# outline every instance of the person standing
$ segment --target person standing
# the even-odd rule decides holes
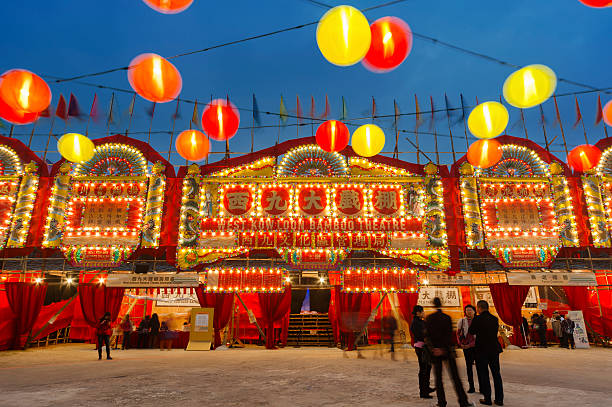
[[[431,359],[429,351],[425,345],[425,323],[423,319],[424,315],[424,311],[423,307],[419,305],[415,305],[412,312],[413,318],[410,326],[410,330],[414,343],[415,352],[417,356],[419,365],[419,373],[418,373],[420,397],[426,399],[434,398],[429,394],[436,390],[430,387]]]
[[[425,319],[426,341],[431,350],[436,384],[436,390],[439,407],[445,407],[447,403],[444,390],[442,376],[442,366],[445,361],[448,366],[449,372],[451,376],[458,399],[460,407],[474,406],[468,399],[460,379],[455,358],[456,358],[455,351],[452,341],[453,329],[451,317],[441,311],[442,306],[440,298],[436,297],[433,301],[434,306],[438,310],[431,314]]]
[[[465,317],[459,320],[457,327],[457,336],[458,342],[463,351],[466,365],[469,388],[467,393],[475,393],[474,379],[473,374],[473,367],[475,363],[475,339],[474,335],[470,334],[468,330],[476,314],[476,309],[473,305],[469,304],[464,307],[464,313]]]
[[[391,359],[395,361],[394,342],[395,335],[397,328],[397,321],[393,315],[389,314],[383,318],[383,332],[384,342],[391,345],[390,346]]]
[[[560,316],[559,311],[554,311],[553,316],[551,319],[551,325],[554,336],[556,337],[560,344],[560,347],[567,347],[567,343],[565,341],[566,337],[563,335],[562,324],[563,318]]]
[[[547,319],[546,317],[543,313],[537,317],[537,330],[540,342],[540,346],[546,348],[548,347],[547,342],[546,334],[547,332]]]
[[[492,405],[491,390],[489,375],[489,369],[493,378],[495,393],[495,398],[494,403],[499,406],[503,405],[504,396],[503,391],[503,384],[500,371],[499,355],[502,351],[498,338],[499,324],[499,320],[489,312],[489,306],[486,301],[481,300],[477,302],[477,308],[478,314],[474,319],[468,330],[468,332],[476,337],[475,343],[476,363],[478,374],[480,391],[484,398],[480,400],[480,403],[486,405]]]
[[[99,360],[103,359],[102,358],[102,347],[103,343],[106,347],[107,360],[112,360],[110,353],[110,336],[112,331],[111,328],[111,322],[110,320],[111,316],[110,312],[106,312],[103,316],[99,321],[96,328],[98,350]]]
[[[128,350],[130,346],[130,337],[133,330],[133,326],[132,322],[129,317],[129,314],[126,314],[120,325],[120,328],[122,332],[123,337],[122,346],[122,350]]]
[[[149,338],[149,342],[148,347],[151,348],[157,347],[158,343],[160,326],[159,316],[155,313],[151,315],[150,323]]]
[[[149,340],[150,324],[150,316],[146,315],[144,319],[140,323],[138,327],[138,348],[143,348],[148,347]]]
[[[564,338],[565,347],[569,349],[575,349],[575,343],[573,335],[575,327],[575,323],[570,319],[569,315],[566,315],[565,319],[561,322],[561,326]]]

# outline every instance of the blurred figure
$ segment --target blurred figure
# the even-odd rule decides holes
[[[431,350],[436,382],[436,389],[438,402],[438,406],[443,407],[447,405],[442,377],[442,364],[446,362],[458,399],[460,407],[473,406],[468,399],[460,379],[457,368],[455,351],[452,340],[453,331],[451,317],[441,311],[442,304],[440,299],[437,297],[433,299],[433,304],[437,311],[429,315],[425,320],[426,336],[426,341]]]
[[[172,336],[166,321],[163,321],[160,326],[159,333],[159,337],[160,351],[162,351],[166,348],[169,352],[170,351],[172,347]]]
[[[152,314],[150,322],[149,339],[148,347],[151,348],[156,347],[158,343],[159,337],[160,323],[158,315],[155,313],[153,314]]]
[[[530,345],[530,333],[529,324],[526,318],[523,315],[522,320],[522,325],[523,335],[525,339],[527,347],[528,346]]]
[[[106,312],[103,316],[99,321],[96,328],[98,350],[99,360],[103,359],[102,358],[102,347],[103,343],[106,347],[107,360],[111,360],[110,351],[110,336],[112,331],[110,318],[111,316],[110,312]]]
[[[420,398],[429,399],[434,398],[429,394],[436,390],[430,387],[431,357],[429,350],[425,344],[425,323],[423,319],[424,315],[424,311],[423,307],[419,305],[415,305],[412,312],[413,318],[412,322],[410,326],[410,331],[414,342],[414,346],[419,365],[419,371],[418,376],[419,382]]]
[[[138,348],[143,348],[147,347],[149,342],[150,322],[150,316],[146,315],[144,319],[140,323],[138,327],[138,345],[137,343]]]
[[[191,326],[190,326],[189,322],[185,321],[183,324],[182,331],[185,332],[190,332],[190,330]]]
[[[561,323],[561,326],[564,339],[565,347],[571,349],[575,349],[575,343],[573,335],[575,327],[575,324],[570,318],[568,314]]]
[[[488,302],[481,300],[477,302],[478,315],[474,318],[468,332],[476,337],[475,342],[476,363],[478,374],[480,391],[484,398],[479,403],[486,405],[492,405],[491,392],[491,387],[489,377],[489,369],[493,378],[495,393],[495,404],[502,407],[504,398],[503,389],[503,384],[500,372],[499,354],[503,351],[497,337],[499,329],[499,323],[498,318],[490,314]]]
[[[562,324],[563,319],[558,311],[554,311],[553,315],[551,319],[551,327],[554,335],[560,343],[560,347],[567,347],[567,344],[565,342],[565,336],[563,335]]]
[[[457,336],[458,342],[463,351],[466,365],[469,388],[467,392],[470,393],[474,393],[475,391],[473,372],[473,366],[475,363],[475,339],[474,335],[470,334],[468,330],[471,325],[476,313],[476,309],[473,305],[469,304],[464,307],[464,313],[465,317],[459,320],[457,327]]]
[[[120,325],[120,328],[122,332],[123,337],[122,346],[122,350],[128,350],[130,346],[130,337],[133,330],[133,324],[131,320],[130,319],[129,314],[126,314]]]
[[[383,318],[383,335],[385,343],[390,344],[390,348],[391,356],[392,360],[395,360],[394,343],[395,334],[398,326],[397,321],[393,315],[389,314]]]
[[[546,348],[548,347],[546,335],[547,331],[547,320],[546,315],[542,314],[538,316],[537,323],[538,327],[537,330],[540,342],[540,346]]]

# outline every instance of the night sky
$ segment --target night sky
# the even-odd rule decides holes
[[[252,109],[252,94],[256,94],[263,126],[276,126],[279,118],[264,111],[278,112],[281,93],[290,113],[296,113],[296,95],[300,96],[303,113],[309,113],[311,94],[315,98],[317,114],[323,113],[325,94],[330,98],[331,118],[339,118],[342,95],[346,98],[350,123],[365,124],[371,114],[372,96],[376,101],[378,115],[392,115],[394,99],[403,113],[415,112],[415,93],[422,110],[429,110],[429,99],[432,95],[436,108],[443,108],[445,92],[452,107],[460,107],[460,93],[470,107],[478,101],[498,100],[504,79],[513,69],[415,38],[411,54],[399,68],[387,74],[374,74],[359,64],[349,67],[336,67],[325,60],[319,52],[315,39],[316,24],[302,29],[172,60],[184,78],[181,98],[209,101],[211,97],[229,98],[241,109]],[[250,36],[318,20],[327,9],[304,0],[215,2],[196,0],[189,9],[178,15],[159,14],[139,0],[7,2],[3,7],[0,72],[21,67],[46,77],[52,89],[54,108],[61,92],[67,98],[72,91],[87,114],[95,92],[100,102],[100,110],[107,113],[112,91],[70,82],[55,85],[48,76],[67,77],[128,65],[133,56],[150,51],[166,57]],[[370,22],[387,14],[404,19],[413,31],[519,65],[538,63],[550,66],[559,76],[600,88],[612,87],[610,42],[612,38],[612,9],[591,9],[574,0],[454,1],[419,1],[413,0],[365,13]],[[152,126],[151,144],[167,157],[176,101],[157,106]],[[432,127],[427,120],[419,129],[421,149],[433,152],[433,126],[438,134],[440,151],[450,151],[449,125],[445,112],[436,114]],[[585,141],[581,124],[574,129],[575,104],[573,95],[558,98],[569,149]],[[594,127],[597,92],[578,96],[589,140],[592,144],[604,136],[602,125]],[[151,104],[137,96],[134,119],[129,130],[130,135],[147,141],[150,120],[145,111]],[[252,115],[248,110],[241,110],[241,129],[230,142],[231,152],[249,152]],[[125,70],[81,81],[130,90]],[[544,139],[537,107],[525,111],[528,136],[542,145]],[[126,92],[115,94],[122,117],[109,131],[124,133],[128,127],[127,110],[132,96]],[[45,148],[52,120],[42,118],[36,125],[32,146],[37,152]],[[317,124],[296,128],[294,118],[280,132],[280,141],[311,135]],[[279,134],[277,127],[256,129],[255,149],[273,146]],[[465,137],[460,112],[450,117],[456,151],[465,151]],[[71,118],[67,125],[56,119],[51,133],[85,132],[86,122]],[[180,103],[174,136],[188,127],[194,105]],[[509,106],[510,120],[506,134],[525,137],[518,110]],[[554,125],[554,106],[551,100],[544,104],[549,141],[559,134],[559,127]],[[392,118],[374,120],[387,134],[386,152],[393,151],[395,135]],[[108,135],[104,121],[89,125],[89,136],[95,138]],[[414,141],[414,133],[400,133],[400,151],[415,151],[405,137]],[[27,144],[32,125],[15,127],[14,134]],[[404,116],[397,127],[412,132],[416,126],[414,116]],[[557,94],[585,91],[582,87],[559,83]],[[350,2],[354,7],[367,8],[385,0]],[[564,151],[559,136],[550,149]],[[213,151],[222,152],[225,144],[213,141]],[[441,163],[452,163],[451,154],[441,154]],[[171,162],[184,164],[173,148]],[[414,153],[406,153],[399,158],[415,161]],[[601,93],[604,105],[612,95]],[[55,152],[47,156],[52,162],[59,157]],[[55,140],[51,138],[50,149],[55,150]],[[212,155],[211,162],[223,157]]]

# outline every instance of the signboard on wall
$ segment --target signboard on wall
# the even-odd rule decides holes
[[[165,293],[161,293],[157,295],[156,307],[199,307],[200,305],[196,294]]]
[[[596,286],[597,284],[596,278],[594,272],[584,271],[574,271],[572,272],[510,272],[506,273],[508,282],[511,285],[547,286]]]
[[[433,307],[433,299],[436,297],[440,298],[443,307],[457,307],[461,306],[459,289],[456,287],[439,287],[421,286],[419,290],[418,305],[426,307]]]
[[[111,287],[140,288],[163,287],[170,288],[177,287],[197,287],[199,284],[199,277],[197,273],[148,273],[144,274],[136,273],[114,273],[107,276],[106,286]]]
[[[568,311],[567,315],[575,324],[573,333],[575,345],[576,349],[587,349],[590,347],[588,339],[586,326],[583,314],[581,310],[576,311]]]
[[[190,319],[191,327],[189,341],[186,350],[210,350],[211,345],[213,338],[213,328],[212,323],[214,316],[214,308],[201,308],[192,308]]]

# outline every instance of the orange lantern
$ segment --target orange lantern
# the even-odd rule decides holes
[[[131,86],[141,97],[152,102],[163,103],[174,100],[179,94],[182,88],[182,80],[179,72],[174,65],[159,55],[149,53],[139,55],[131,61],[128,70],[128,80]]]
[[[334,152],[343,150],[348,144],[350,137],[349,131],[345,124],[340,121],[334,120],[328,120],[320,125],[317,130],[315,135],[316,141],[319,147],[328,152]]]
[[[146,5],[157,11],[161,13],[168,14],[176,14],[181,12],[187,9],[193,2],[193,0],[143,0]]]
[[[585,172],[597,166],[602,154],[600,149],[596,146],[585,144],[576,147],[570,151],[567,157],[568,165],[578,172]]]
[[[229,100],[221,99],[216,99],[207,105],[202,115],[202,126],[205,133],[211,138],[218,141],[223,141],[232,138],[236,133],[238,129],[240,121],[240,118],[238,110]]]
[[[44,80],[34,73],[21,69],[14,69],[6,72],[0,76],[0,98],[11,108],[16,111],[20,111],[25,114],[30,113],[39,113],[46,109],[50,104],[52,95],[48,85]]]
[[[400,19],[395,17],[382,17],[370,25],[372,38],[370,47],[366,55],[362,61],[363,65],[374,72],[387,72],[394,69],[402,63],[411,51],[412,43],[412,33],[410,28],[407,23]]]
[[[469,163],[476,167],[485,169],[497,164],[502,157],[503,151],[499,142],[494,139],[480,139],[471,144],[467,153],[467,159]]]
[[[610,102],[607,102],[603,109],[603,117],[604,121],[608,126],[612,126],[612,100],[608,101]]]
[[[610,0],[578,0],[582,3],[590,7],[597,8],[603,8],[612,6],[612,1]]]
[[[186,130],[180,133],[176,141],[176,149],[180,156],[189,161],[200,161],[207,157],[210,147],[210,143],[205,134],[197,130]]]
[[[39,113],[27,113],[23,111],[13,109],[8,105],[0,97],[0,118],[1,118],[13,124],[22,125],[31,123],[38,119]]]

